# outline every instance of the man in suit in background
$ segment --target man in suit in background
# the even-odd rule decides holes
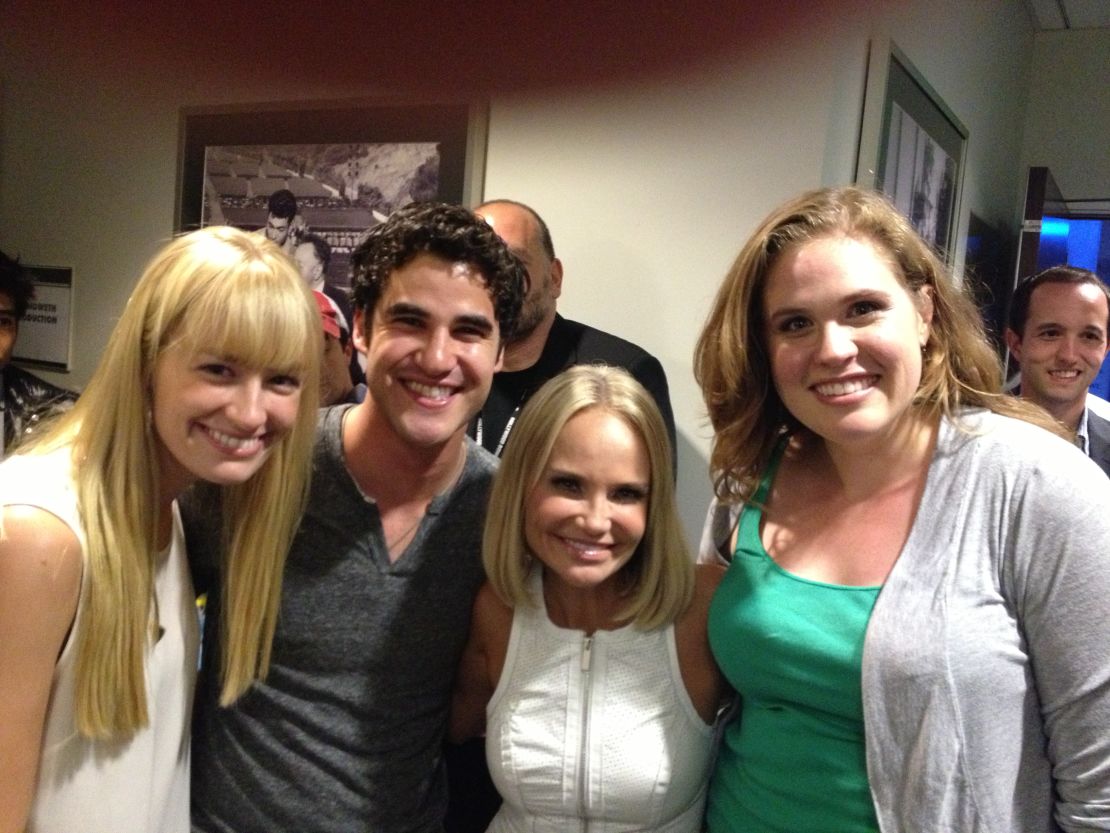
[[[516,333],[506,347],[503,370],[496,375],[487,401],[472,427],[472,435],[488,450],[499,456],[521,408],[543,383],[570,366],[598,362],[621,367],[629,371],[653,396],[667,425],[673,454],[675,447],[675,427],[666,377],[660,362],[653,356],[635,344],[590,326],[563,318],[556,309],[563,282],[563,265],[555,255],[550,231],[541,217],[529,206],[510,200],[498,199],[481,204],[476,210],[524,263],[529,273],[530,285]]]
[[[1088,390],[1110,348],[1110,292],[1096,273],[1070,266],[1055,266],[1025,280],[1014,291],[1005,338],[1010,352],[1021,365],[1021,396],[1043,407],[1076,433],[1076,444],[1110,476],[1110,420],[1090,403],[1098,401]]]

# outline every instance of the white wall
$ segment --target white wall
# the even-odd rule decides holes
[[[1028,166],[1048,166],[1065,199],[1110,199],[1110,29],[1037,33],[1034,42],[1032,72],[1023,147],[1023,163]]]
[[[719,4],[701,21],[735,37],[727,43],[707,37],[707,48],[659,68],[645,52],[643,73],[627,66],[583,83],[507,83],[496,73],[464,70],[482,63],[467,33],[421,29],[421,37],[449,39],[425,44],[429,57],[411,71],[428,74],[422,91],[440,81],[492,96],[485,195],[512,197],[533,204],[548,220],[566,270],[562,311],[638,342],[659,356],[670,379],[680,438],[680,502],[692,536],[709,495],[706,465],[710,437],[690,368],[693,344],[719,281],[749,231],[775,204],[805,188],[852,181],[870,36],[892,37],[971,131],[962,218],[971,210],[993,221],[1012,219],[1020,177],[1019,152],[1033,35],[1021,0],[864,0],[858,3],[815,0],[795,7],[752,3],[739,23]],[[407,40],[390,55],[393,32],[377,32],[363,40],[384,59],[360,75],[364,54],[322,63],[302,48],[280,71],[264,52],[268,33],[258,6],[252,6],[259,23],[221,40],[216,24],[149,10],[154,20],[102,21],[94,14],[73,15],[26,0],[12,0],[0,33],[0,247],[29,261],[75,267],[74,370],[60,381],[78,387],[89,377],[118,311],[145,260],[172,231],[179,107],[239,102],[315,100],[405,91],[390,65],[413,59]],[[566,53],[574,23],[547,15],[520,38],[537,51],[509,59],[581,69],[582,54],[595,50],[600,63],[606,46],[595,33],[575,57]],[[675,30],[654,35],[659,47],[681,40],[683,20],[675,19]],[[513,39],[513,31],[496,31],[498,40]],[[629,15],[648,7],[629,3]]]
[[[1032,31],[1019,2],[934,2],[927,5],[881,4],[845,16],[840,4],[826,4],[801,28],[777,33],[777,39],[661,83],[569,94],[496,98],[492,107],[486,182],[487,197],[513,197],[537,207],[550,225],[565,271],[561,311],[647,346],[661,359],[668,374],[680,437],[680,499],[688,529],[697,528],[709,494],[707,463],[710,434],[691,368],[693,346],[718,284],[749,232],[777,204],[804,189],[853,181],[869,38],[883,35],[896,42],[970,131],[961,228],[965,230],[970,209],[995,223],[1012,221]]]

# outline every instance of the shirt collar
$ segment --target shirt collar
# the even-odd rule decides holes
[[[1088,419],[1089,409],[1084,406],[1076,433],[1076,444],[1085,454],[1089,456]]]

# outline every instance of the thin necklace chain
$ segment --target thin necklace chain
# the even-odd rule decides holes
[[[391,541],[386,538],[387,551],[393,553],[412,536],[426,516],[430,504],[425,504],[413,523]],[[464,446],[461,450],[460,458],[445,490],[451,488],[457,480],[465,465],[467,454]]]
[[[426,506],[418,515],[415,521],[401,533],[395,537],[392,541],[386,541],[388,551],[392,552],[412,535],[425,517],[427,511]]]

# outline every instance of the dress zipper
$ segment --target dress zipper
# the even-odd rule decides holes
[[[588,833],[589,823],[587,816],[588,792],[588,768],[589,752],[591,679],[590,675],[593,635],[586,635],[583,642],[580,663],[580,668],[583,675],[582,698],[581,731],[579,756],[579,814],[582,824],[581,829],[582,833]]]

